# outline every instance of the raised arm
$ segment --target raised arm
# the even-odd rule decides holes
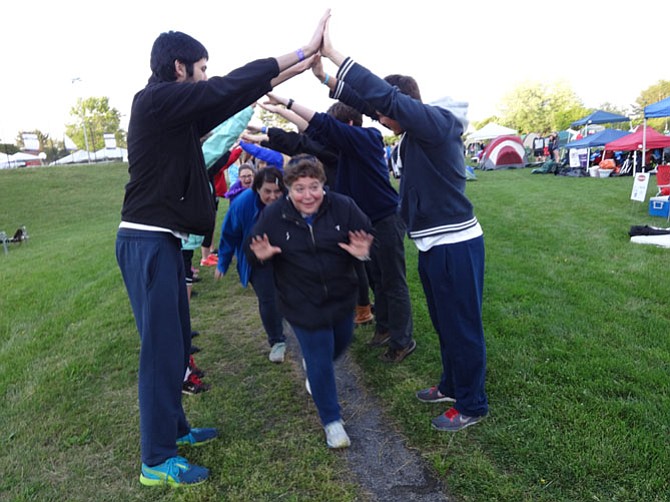
[[[290,70],[290,68],[300,63],[310,59],[318,51],[322,44],[325,27],[330,16],[330,9],[327,10],[319,21],[310,41],[305,45],[300,47],[294,51],[275,58],[278,63],[280,74],[270,82],[274,86],[300,73],[309,67],[309,65],[302,67],[298,66],[295,70]]]
[[[268,93],[269,103],[272,105],[284,105],[285,109],[292,112],[300,118],[304,123],[304,127],[301,131],[307,128],[308,124],[314,116],[315,112],[307,107],[296,102],[293,99],[285,98],[273,93]],[[294,123],[294,120],[284,117]]]
[[[345,58],[341,53],[334,48],[330,39],[329,28],[329,16],[326,20],[325,27],[323,35],[323,41],[320,50],[321,54],[326,57],[338,67],[344,62]]]
[[[297,126],[299,132],[303,132],[309,126],[309,119],[305,119],[301,114],[297,113],[297,109],[294,109],[295,103],[294,101],[279,96],[273,93],[267,93],[268,100],[263,103],[259,103],[259,106],[269,112],[276,113]],[[287,106],[290,100],[291,102],[291,106]],[[313,111],[310,116],[310,120],[313,115]]]

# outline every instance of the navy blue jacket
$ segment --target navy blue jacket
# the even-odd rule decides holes
[[[380,131],[374,128],[359,127],[346,124],[325,113],[315,113],[304,133],[335,150],[338,156],[336,182],[333,189],[354,199],[356,203],[371,220],[373,224],[397,212],[399,203],[398,194],[390,183],[388,170],[384,157],[384,143]]]
[[[207,235],[215,225],[215,208],[201,147],[200,138],[215,127],[255,101],[271,90],[271,81],[280,71],[274,57],[255,61],[235,70],[224,77],[213,77],[207,80],[194,83],[162,82],[150,83],[135,95],[132,106],[128,132],[128,152],[130,180],[127,184],[122,211],[122,221],[161,227],[185,233]]]
[[[401,215],[406,224],[410,238],[420,238],[469,229],[477,224],[472,205],[465,193],[466,176],[462,140],[463,127],[458,119],[450,112],[441,108],[425,104],[404,94],[348,57],[338,69],[337,77],[353,88],[372,108],[397,121],[405,132],[401,142],[400,152],[403,168],[400,186]]]
[[[338,246],[339,242],[349,242],[348,232],[358,230],[372,231],[370,221],[351,198],[328,190],[310,226],[286,196],[266,207],[261,213],[251,235],[268,235],[270,244],[281,248],[282,252],[271,259],[278,296],[278,306],[281,313],[291,323],[309,330],[331,325],[351,315],[356,305],[358,282],[353,266],[357,259]],[[247,243],[246,252],[252,264],[257,265],[258,261]]]

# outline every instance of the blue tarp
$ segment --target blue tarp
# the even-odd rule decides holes
[[[609,129],[606,129],[599,132],[576,141],[570,142],[565,145],[565,148],[591,148],[605,145],[606,144],[629,134],[629,132],[625,131]]]
[[[665,117],[670,116],[670,96],[658,102],[649,105],[644,108],[644,118],[652,118]]]
[[[608,112],[602,110],[598,110],[583,118],[572,123],[570,127],[580,127],[585,125],[594,124],[598,124],[622,122],[631,120],[628,117],[621,115]]]

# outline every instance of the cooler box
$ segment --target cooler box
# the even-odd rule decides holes
[[[670,214],[670,196],[661,196],[659,197],[651,197],[649,204],[649,214],[652,216],[658,216],[668,218]]]

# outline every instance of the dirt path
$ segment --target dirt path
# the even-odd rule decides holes
[[[407,448],[403,436],[391,426],[391,421],[384,417],[382,407],[377,397],[367,392],[360,377],[361,370],[348,354],[336,363],[338,395],[346,423],[346,429],[352,441],[352,447],[342,452],[363,491],[371,501],[413,501],[440,502],[449,501],[445,487],[432,473],[419,454]],[[288,336],[287,340],[289,348],[288,355],[298,367],[301,367],[300,349],[295,336]]]

